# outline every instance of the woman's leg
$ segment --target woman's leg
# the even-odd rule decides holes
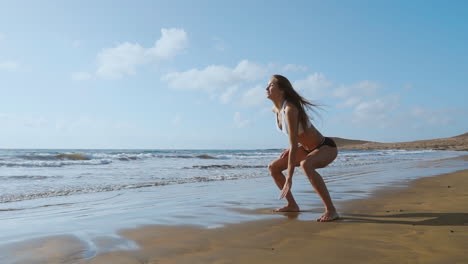
[[[271,175],[279,189],[282,190],[286,180],[285,176],[282,172],[288,168],[288,154],[285,157],[277,159],[270,163],[268,167]],[[299,211],[299,207],[296,202],[293,196],[291,190],[285,197],[287,201],[287,205],[281,208],[276,209],[275,212],[295,212]],[[299,149],[296,160],[300,160],[304,159],[307,154],[305,151]]]
[[[336,158],[337,154],[337,148],[329,146],[322,146],[309,154],[301,163],[301,167],[304,171],[315,190],[322,200],[326,209],[325,213],[319,218],[316,220],[321,222],[330,221],[337,219],[338,215],[332,201],[327,188],[323,179],[316,169],[325,167],[329,164]]]
[[[286,158],[282,158],[275,160],[271,162],[268,168],[269,168],[270,173],[279,189],[282,190],[286,180],[284,175],[282,171],[286,170],[288,166],[287,162],[287,156]],[[295,212],[299,211],[299,207],[296,202],[293,196],[291,190],[285,197],[287,201],[287,205],[281,208],[274,210],[276,212]]]

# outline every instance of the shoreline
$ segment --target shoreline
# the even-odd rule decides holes
[[[114,251],[106,252],[94,252],[77,237],[65,235],[38,239],[15,244],[6,248],[9,255],[17,257],[20,263],[57,263],[236,263],[283,263],[287,261],[302,263],[313,261],[324,263],[388,263],[392,262],[429,263],[450,263],[468,260],[463,254],[468,246],[468,177],[468,169],[457,172],[421,178],[410,181],[406,187],[387,186],[374,192],[371,197],[344,202],[339,208],[341,220],[330,223],[320,223],[298,220],[298,213],[284,213],[285,218],[269,220],[258,220],[236,224],[228,224],[221,228],[209,229],[192,226],[167,226],[153,225],[121,230],[119,235],[139,245],[139,249],[118,251],[119,247],[111,248],[115,241],[109,238],[102,238],[97,242]],[[463,156],[458,158],[468,162],[468,156]]]

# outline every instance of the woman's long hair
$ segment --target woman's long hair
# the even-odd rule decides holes
[[[306,109],[310,110],[316,113],[316,108],[320,107],[320,105],[313,103],[308,100],[304,98],[295,91],[292,85],[288,79],[284,76],[275,74],[273,76],[277,81],[278,86],[284,91],[284,95],[286,100],[296,106],[299,112],[299,121],[304,129],[306,129],[308,125],[309,116],[305,110]]]

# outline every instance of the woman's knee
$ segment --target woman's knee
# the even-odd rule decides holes
[[[307,159],[300,161],[300,167],[305,171],[311,170],[315,170],[315,169],[319,168],[318,164],[312,160],[308,159]]]
[[[275,161],[273,161],[268,164],[268,169],[270,172],[270,173],[275,170]]]
[[[274,173],[281,172],[285,169],[282,168],[280,160],[276,160],[272,161],[268,166],[268,170],[269,168],[270,173]]]

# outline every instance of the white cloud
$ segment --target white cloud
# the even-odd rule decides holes
[[[120,78],[126,75],[135,75],[138,66],[159,61],[166,60],[175,56],[187,47],[188,40],[186,32],[182,29],[162,29],[161,30],[162,37],[156,41],[153,47],[146,48],[137,43],[131,43],[127,42],[120,44],[113,48],[106,48],[97,55],[97,63],[98,65],[96,73],[98,76],[106,78]]]
[[[245,88],[250,86],[254,83],[265,78],[274,71],[279,69],[298,70],[306,70],[304,66],[289,64],[283,66],[271,63],[267,64],[256,63],[248,60],[241,60],[236,66],[232,67],[221,65],[211,65],[200,69],[196,68],[181,72],[171,72],[161,77],[161,80],[167,82],[170,88],[184,90],[196,90],[208,92],[212,99],[219,98],[222,103],[226,103],[231,102],[236,92],[241,94],[240,103],[246,106],[254,106],[260,104],[265,98],[265,93],[263,89],[264,84],[258,84],[253,88],[246,90]],[[315,95],[316,90],[321,89],[328,88],[331,84],[322,73],[316,73],[311,75],[306,79],[295,82],[295,87],[299,90],[303,90],[307,92],[311,92]]]
[[[183,89],[191,90],[214,90],[226,87],[227,86],[233,85],[237,82],[233,77],[231,68],[227,68],[229,67],[213,65],[201,70],[197,69],[193,69],[183,72],[174,72],[164,75],[161,79],[168,82],[170,88],[185,90]]]
[[[348,123],[354,126],[374,128],[395,129],[398,131],[402,128],[413,129],[429,129],[438,128],[454,124],[457,120],[456,116],[461,116],[464,111],[460,109],[446,108],[436,109],[412,105],[401,105],[400,94],[386,95],[381,95],[377,94],[379,85],[370,81],[360,82],[361,85],[346,86],[349,87],[354,87],[354,89],[342,89],[334,91],[334,95],[340,98],[347,98],[337,106],[351,108],[350,113],[345,113],[335,119],[342,123]]]
[[[353,112],[351,121],[356,124],[360,124],[371,125],[375,126],[386,127],[393,123],[392,119],[398,106],[400,101],[400,97],[396,95],[393,95],[362,102],[356,105]]]
[[[234,115],[234,124],[236,128],[242,128],[246,126],[250,123],[250,121],[242,118],[240,112],[235,112]]]
[[[268,72],[266,66],[250,62],[247,60],[242,60],[236,67],[232,68],[220,65],[214,65],[208,66],[203,69],[193,69],[183,72],[174,72],[164,75],[161,79],[168,82],[169,87],[176,89],[186,89],[212,91],[222,89],[231,86],[238,86],[244,83],[258,80],[266,76]]]
[[[343,85],[333,91],[333,95],[337,97],[344,98],[352,96],[371,96],[375,95],[380,86],[378,83],[366,80],[365,80],[352,85],[346,85],[348,86]]]
[[[210,100],[219,100],[221,103],[226,104],[234,101],[246,106],[253,106],[258,105],[261,101],[265,99],[265,94],[263,91],[262,85],[258,85],[254,88],[247,90],[245,88],[260,80],[268,75],[272,65],[259,64],[247,60],[243,60],[233,67],[229,67],[222,65],[211,65],[201,69],[193,69],[183,72],[171,72],[161,77],[161,80],[167,82],[169,87],[174,89],[199,91],[208,92]],[[240,100],[233,100],[237,98]]]
[[[338,107],[352,107],[359,103],[362,97],[356,96],[348,98],[346,101],[337,104]]]
[[[34,128],[43,128],[51,123],[43,117],[41,116],[22,115],[12,114],[1,114],[0,112],[0,126],[2,126],[6,128],[11,127]]]
[[[309,69],[305,66],[293,64],[285,64],[287,65],[283,66],[282,70],[286,72],[303,72],[308,70]]]
[[[232,86],[228,88],[227,88],[225,92],[221,94],[220,99],[220,101],[224,104],[226,104],[230,102],[234,93],[238,90],[238,87],[236,86]]]
[[[125,75],[134,75],[136,72],[136,66],[147,63],[148,59],[145,55],[145,48],[144,48],[138,44],[127,43],[123,43],[114,48],[105,49],[97,56],[98,66],[96,74],[99,76],[107,78],[119,78]]]
[[[18,62],[12,61],[0,61],[0,70],[10,71],[14,71],[19,69],[20,66]]]
[[[443,125],[448,125],[455,121],[451,117],[455,116],[456,112],[451,109],[429,109],[424,107],[418,106],[414,106],[409,110],[409,114],[408,116],[414,118],[413,122],[416,126],[420,126],[422,124],[432,125],[436,126]]]
[[[268,71],[268,66],[266,66],[250,62],[246,60],[242,60],[233,70],[233,74],[242,80],[247,81],[254,81],[258,80],[267,75]]]
[[[234,101],[236,94],[240,94],[238,102],[244,106],[257,106],[265,101],[265,93],[264,88],[265,84],[254,83],[265,78],[274,70],[280,68],[300,68],[300,66],[289,64],[284,66],[273,64],[261,64],[242,59],[235,67],[229,67],[222,65],[211,65],[201,69],[191,69],[184,72],[171,72],[161,77],[161,80],[167,82],[170,88],[184,90],[194,90],[208,92],[212,100],[219,99],[221,103],[225,104]],[[323,73],[315,73],[310,75],[305,79],[293,82],[293,86],[306,97],[320,97],[329,92],[327,90],[333,83],[327,79]],[[246,89],[251,86],[254,84],[254,88]]]
[[[296,90],[303,93],[306,98],[311,97],[317,98],[322,97],[328,94],[328,89],[333,83],[327,79],[323,73],[317,72],[316,73],[309,75],[306,79],[294,81],[293,86]]]
[[[264,88],[260,85],[257,86],[246,91],[243,95],[241,100],[241,104],[248,106],[254,106],[258,105],[262,103],[266,100],[266,92]]]
[[[172,29],[166,29],[162,28],[161,33],[162,37],[156,41],[154,47],[150,48],[147,52],[150,56],[159,59],[168,59],[176,55],[183,50],[188,46],[188,42],[187,33],[182,29],[170,28]]]
[[[79,81],[89,80],[93,77],[92,74],[85,72],[76,72],[71,74],[73,75],[71,76],[72,80]]]
[[[343,85],[333,90],[332,95],[336,97],[345,99],[345,101],[337,104],[338,107],[354,107],[365,98],[371,98],[377,95],[377,92],[381,85],[375,82],[366,80],[350,85]]]

